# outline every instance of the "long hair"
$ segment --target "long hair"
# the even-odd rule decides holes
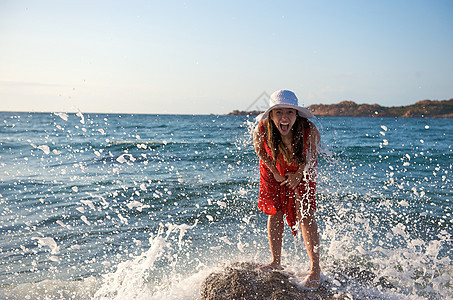
[[[282,152],[284,161],[290,164],[295,163],[300,164],[305,162],[304,149],[304,138],[309,138],[304,136],[305,128],[308,128],[309,124],[307,119],[297,115],[295,123],[291,129],[293,133],[292,145],[293,147],[293,153],[290,153],[289,149],[284,145],[281,135],[271,118],[270,114],[267,127],[268,136],[267,134],[268,141],[268,145],[271,150],[272,154],[273,163],[276,164],[279,159],[279,156]]]

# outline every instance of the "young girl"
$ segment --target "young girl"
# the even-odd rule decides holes
[[[317,289],[320,285],[319,246],[319,238],[318,229],[314,214],[316,208],[315,197],[316,186],[315,177],[315,168],[317,164],[317,150],[320,140],[320,135],[314,124],[306,119],[314,116],[310,111],[298,105],[298,99],[293,92],[286,90],[278,90],[271,95],[269,108],[257,118],[260,122],[254,133],[254,145],[256,152],[260,159],[260,183],[258,208],[268,215],[268,235],[272,261],[267,265],[259,268],[264,271],[269,271],[281,269],[281,257],[282,239],[284,228],[284,215],[294,235],[296,235],[299,223],[310,261],[310,272],[305,281],[305,287],[309,289]]]

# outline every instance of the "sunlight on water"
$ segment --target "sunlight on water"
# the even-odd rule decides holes
[[[252,118],[223,116],[88,115],[80,113],[22,114],[2,113],[0,168],[2,211],[0,215],[0,299],[200,299],[200,285],[207,275],[233,261],[251,261],[265,263],[270,259],[266,233],[266,217],[256,207],[258,192],[258,160],[254,152],[251,138],[255,123]],[[317,217],[321,233],[323,279],[334,283],[334,289],[340,294],[359,298],[376,296],[387,299],[444,299],[452,296],[452,172],[452,127],[447,120],[406,119],[326,118],[314,120],[320,129],[323,143],[319,165]],[[308,269],[308,261],[300,235],[294,239],[286,226],[282,264],[300,280]],[[344,287],[335,275],[338,270],[359,266],[389,280],[397,289],[365,286],[359,282]]]

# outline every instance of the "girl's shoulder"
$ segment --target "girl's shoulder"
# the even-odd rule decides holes
[[[307,121],[310,131],[318,132],[318,130],[315,124],[311,121],[307,119],[306,121]]]
[[[266,131],[267,126],[268,122],[268,121],[267,117],[266,119],[260,121],[257,126],[256,125],[255,131],[261,133],[265,133]]]
[[[320,138],[320,133],[317,128],[315,124],[312,122],[308,120],[309,131],[308,135],[312,141],[318,141]]]
[[[307,122],[309,127],[311,128],[309,129],[315,128],[316,130],[316,127],[314,123],[308,119],[306,119]]]
[[[266,140],[267,133],[266,135],[267,127],[267,119],[263,120],[261,120],[256,126],[253,135],[254,142]]]

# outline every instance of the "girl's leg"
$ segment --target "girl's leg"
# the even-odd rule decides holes
[[[307,280],[306,285],[308,287],[318,287],[320,284],[320,271],[321,271],[319,263],[319,236],[318,227],[314,215],[314,211],[308,203],[302,201],[302,199],[298,193],[296,193],[296,206],[300,222],[301,230],[307,252],[310,262],[310,274]]]
[[[275,214],[268,216],[268,224],[267,224],[269,244],[272,257],[272,262],[268,265],[260,267],[259,269],[264,270],[281,269],[281,260],[282,238],[284,229],[283,212],[280,211]]]

